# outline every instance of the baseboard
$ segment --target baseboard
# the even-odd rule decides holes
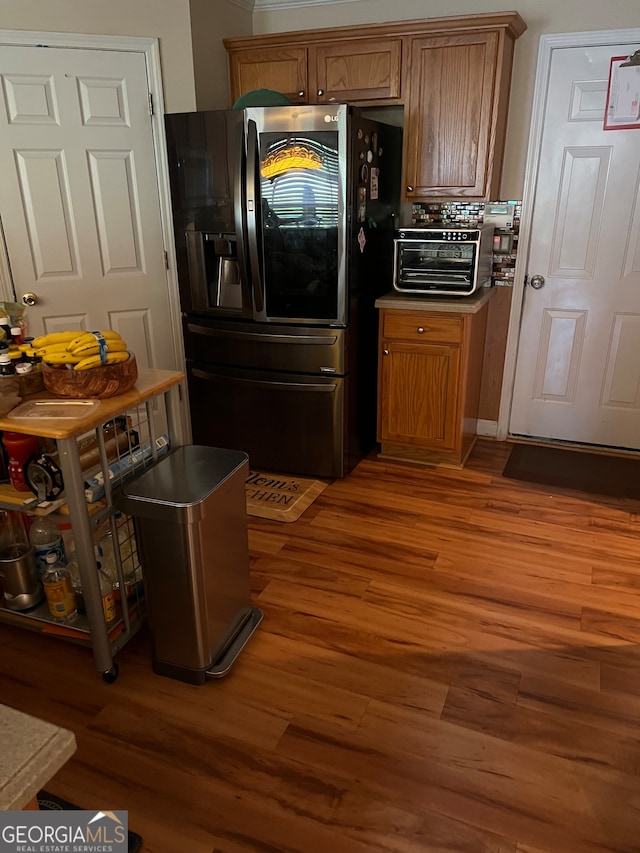
[[[484,420],[478,419],[476,430],[478,436],[496,437],[497,433],[498,425],[497,421],[489,420]]]

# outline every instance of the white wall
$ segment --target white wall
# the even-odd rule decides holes
[[[201,110],[226,108],[230,106],[228,58],[221,40],[226,37],[251,35],[252,31],[252,17],[251,12],[226,0],[190,0],[191,14],[191,28],[197,109]]]
[[[155,37],[159,39],[166,110],[170,112],[194,110],[196,105],[189,10],[189,0],[0,0],[0,29]]]
[[[524,174],[539,37],[548,33],[631,28],[640,26],[640,0],[519,0],[517,5],[511,0],[449,0],[444,6],[431,0],[355,0],[340,3],[318,4],[307,7],[255,12],[254,17],[254,34],[324,27],[340,27],[354,24],[514,10],[518,11],[529,27],[516,44],[514,66],[501,195],[505,199],[521,199],[524,182]]]

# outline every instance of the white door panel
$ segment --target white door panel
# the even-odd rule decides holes
[[[637,45],[555,48],[552,55],[545,104],[527,269],[529,276],[544,275],[545,285],[537,291],[527,286],[525,292],[509,430],[510,434],[640,450],[640,129],[603,131],[610,57],[633,53]]]
[[[79,326],[89,329],[114,328],[121,332],[141,366],[176,368],[171,341],[172,331],[149,104],[149,91],[144,54],[135,52],[15,46],[0,46],[0,73],[3,104],[0,113],[3,143],[0,147],[0,208],[17,300],[26,292],[36,293],[39,302],[26,311],[31,334]]]

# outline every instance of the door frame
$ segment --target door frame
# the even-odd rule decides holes
[[[167,289],[172,333],[172,343],[176,368],[184,372],[185,361],[173,226],[166,143],[164,128],[164,104],[159,43],[157,38],[29,31],[0,29],[0,46],[43,47],[142,53],[145,59],[148,86],[152,105],[151,122],[163,245],[167,262],[165,285]],[[14,289],[8,253],[0,218],[0,298],[10,301],[14,300]]]
[[[518,250],[515,267],[511,309],[508,330],[497,433],[497,440],[509,439],[509,425],[515,380],[516,362],[525,296],[525,277],[527,272],[532,234],[531,234],[536,188],[538,181],[546,101],[553,51],[557,49],[576,47],[595,47],[611,45],[640,43],[640,28],[632,28],[620,30],[592,31],[542,35],[540,39],[535,80],[531,122],[526,163]]]

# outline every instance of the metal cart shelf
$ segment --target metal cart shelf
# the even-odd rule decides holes
[[[11,611],[0,606],[0,621],[87,645],[92,648],[97,668],[107,682],[117,678],[117,665],[113,657],[139,629],[145,618],[145,599],[138,594],[131,600],[125,595],[122,559],[117,546],[114,551],[121,592],[117,618],[107,625],[104,620],[98,575],[95,569],[94,532],[100,524],[108,523],[114,543],[119,542],[115,498],[123,482],[155,464],[165,446],[174,449],[189,441],[185,402],[186,398],[185,375],[177,371],[141,369],[135,387],[124,394],[103,400],[88,414],[76,419],[40,418],[0,418],[0,430],[34,435],[54,441],[65,491],[56,502],[38,501],[35,496],[13,490],[10,486],[0,485],[0,507],[38,515],[51,514],[71,522],[87,614],[71,625],[57,624],[49,617],[46,603],[26,612]],[[136,444],[117,449],[115,457],[107,449],[106,426],[124,418],[136,438]],[[90,472],[81,466],[79,441],[95,435],[98,461]],[[98,498],[88,502],[87,481],[96,483]],[[122,471],[114,475],[114,461],[121,464]]]

